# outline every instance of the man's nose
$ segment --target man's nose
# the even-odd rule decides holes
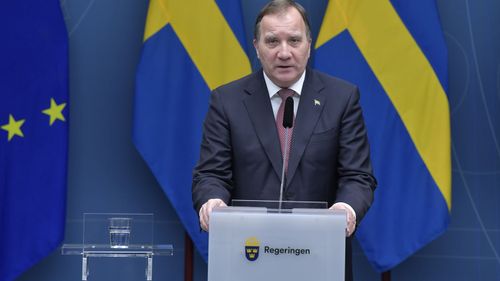
[[[282,60],[286,60],[290,58],[291,57],[291,53],[290,46],[286,43],[288,42],[282,42],[280,45],[278,52],[278,58]]]

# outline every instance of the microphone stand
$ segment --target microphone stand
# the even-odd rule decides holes
[[[285,169],[286,171],[286,164],[288,161],[289,140],[290,136],[290,130],[293,126],[294,107],[294,103],[293,99],[290,95],[284,102],[285,102],[283,117],[283,126],[285,129],[285,142],[283,154],[283,165],[282,170],[280,190],[279,205],[278,212],[281,213],[283,200],[283,191],[286,180]]]
[[[287,154],[288,148],[289,129],[287,126],[285,129],[285,147],[284,151],[285,151],[283,159],[283,165],[282,170],[280,190],[279,205],[278,211],[281,213],[283,197],[283,191],[284,185],[286,181],[285,174],[285,166],[287,162],[288,152]]]

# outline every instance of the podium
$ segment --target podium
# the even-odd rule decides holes
[[[346,217],[345,212],[326,209],[293,209],[283,212],[260,207],[226,207],[214,209],[210,218],[208,273],[208,281],[242,281],[271,280],[304,281],[308,280],[323,281],[343,281],[345,268],[345,239]]]

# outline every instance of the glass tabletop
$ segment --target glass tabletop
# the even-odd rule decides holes
[[[98,257],[145,257],[154,255],[155,256],[173,256],[173,246],[170,244],[144,245],[136,245],[132,244],[127,247],[112,247],[108,244],[64,244],[61,248],[61,253],[64,255],[82,255]]]

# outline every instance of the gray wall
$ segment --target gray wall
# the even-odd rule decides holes
[[[172,243],[175,248],[175,256],[155,258],[154,280],[183,280],[184,232],[168,201],[131,142],[132,108],[135,71],[141,50],[143,29],[147,10],[147,0],[61,0],[70,37],[70,147],[67,222],[65,243],[79,243],[81,239],[81,222],[83,212],[143,212],[154,213],[158,230],[157,242]],[[450,81],[449,93],[453,133],[453,201],[452,222],[448,232],[392,271],[394,280],[500,280],[500,167],[499,129],[500,125],[500,2],[493,0],[474,1],[464,0],[437,0],[449,49]],[[76,256],[61,256],[57,251],[22,276],[19,280],[80,280],[81,260]],[[124,260],[91,260],[90,280],[144,280],[145,259]],[[354,250],[356,280],[380,280],[367,261],[356,244]],[[302,1],[314,17],[313,29],[318,29],[324,1]],[[243,0],[247,22],[253,23],[253,15],[263,1]],[[195,280],[206,280],[206,266],[196,254],[195,265]]]

